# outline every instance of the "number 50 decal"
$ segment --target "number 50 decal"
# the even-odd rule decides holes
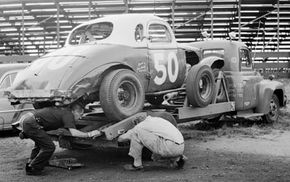
[[[154,57],[154,68],[156,69],[157,73],[161,72],[163,74],[160,76],[157,75],[154,79],[155,84],[160,85],[164,83],[166,81],[167,75],[168,74],[169,81],[173,83],[174,82],[175,82],[178,76],[178,72],[179,68],[177,57],[175,53],[171,51],[166,59],[165,56],[163,53],[158,53],[153,55]],[[167,70],[166,67],[166,62],[167,64]],[[174,68],[175,70],[172,69]]]

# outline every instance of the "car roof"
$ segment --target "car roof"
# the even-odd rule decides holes
[[[144,28],[145,29],[148,24],[148,22],[161,22],[170,28],[167,22],[165,21],[161,18],[157,16],[150,14],[122,14],[120,15],[107,15],[107,16],[88,21],[77,26],[71,31],[66,41],[65,45],[69,45],[69,38],[76,29],[89,25],[101,22],[110,22],[113,24],[113,28],[112,32],[110,36],[102,40],[96,41],[99,43],[103,43],[118,44],[132,46],[137,47],[141,46],[141,47],[145,45],[145,42],[142,41],[138,43],[136,42],[134,34],[136,26],[140,24],[142,24]],[[173,37],[174,41],[175,43],[175,38]]]

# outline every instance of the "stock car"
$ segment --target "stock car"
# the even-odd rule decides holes
[[[184,85],[188,65],[192,66],[198,63],[198,50],[190,46],[182,46],[177,43],[170,25],[162,19],[154,15],[138,14],[123,14],[107,16],[86,22],[77,26],[69,33],[64,47],[41,57],[33,62],[28,68],[18,74],[12,87],[12,91],[8,93],[11,102],[30,102],[34,103],[35,108],[39,108],[48,103],[52,103],[56,105],[69,105],[73,103],[78,103],[84,106],[90,103],[99,102],[108,119],[112,121],[117,121],[128,117],[142,110],[144,105],[145,100],[152,104],[159,105],[163,100],[163,95],[173,90],[178,89]],[[204,92],[203,84],[200,84],[200,92],[199,102],[201,106],[209,104],[214,94],[214,90],[212,87],[214,79],[207,80],[211,86],[206,87],[211,92]],[[208,67],[220,69],[223,65],[222,60],[216,60],[212,59],[207,61]]]

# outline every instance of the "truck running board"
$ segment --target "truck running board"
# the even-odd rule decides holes
[[[236,117],[241,118],[248,119],[253,118],[260,117],[264,115],[264,113],[251,113],[247,112],[249,113],[243,112],[238,112]]]

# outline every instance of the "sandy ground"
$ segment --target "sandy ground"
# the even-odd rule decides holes
[[[169,168],[162,164],[158,164],[148,161],[144,161],[145,170],[138,172],[130,172],[123,170],[122,165],[133,162],[124,150],[112,149],[70,150],[66,150],[58,148],[54,155],[55,158],[60,158],[75,157],[81,162],[85,164],[85,167],[69,171],[69,170],[52,167],[47,167],[43,176],[34,177],[25,175],[23,168],[32,148],[33,144],[30,140],[21,140],[17,137],[10,134],[6,134],[0,138],[1,155],[0,162],[0,181],[23,181],[25,182],[36,181],[107,181],[111,182],[118,181],[193,181],[289,181],[290,177],[290,144],[289,140],[290,136],[290,132],[287,128],[282,130],[280,125],[277,130],[275,127],[253,125],[250,127],[237,126],[233,127],[225,127],[212,131],[199,131],[191,130],[190,132],[186,131],[187,136],[185,153],[188,158],[187,162],[183,170],[177,170]],[[290,123],[290,118],[284,117],[284,121],[287,119]]]
[[[145,170],[134,172],[125,171],[122,166],[132,161],[124,150],[112,149],[68,150],[62,149],[58,147],[53,157],[59,158],[74,157],[80,162],[86,165],[85,167],[69,171],[65,169],[50,167],[45,168],[44,176],[26,176],[24,172],[24,166],[30,153],[33,144],[31,140],[21,140],[16,136],[10,133],[0,133],[0,181],[6,182],[15,181],[28,182],[61,181],[65,182],[94,181],[106,181],[110,182],[121,181],[170,181],[174,182],[179,181],[266,181],[290,181],[290,107],[290,103],[287,108],[282,110],[281,117],[278,124],[270,125],[251,124],[250,126],[242,126],[238,124],[231,126],[223,126],[217,129],[211,129],[206,131],[192,130],[186,127],[181,127],[186,139],[186,145],[185,154],[188,158],[184,169],[180,170],[172,169],[162,164],[157,164],[150,161],[144,161]]]

